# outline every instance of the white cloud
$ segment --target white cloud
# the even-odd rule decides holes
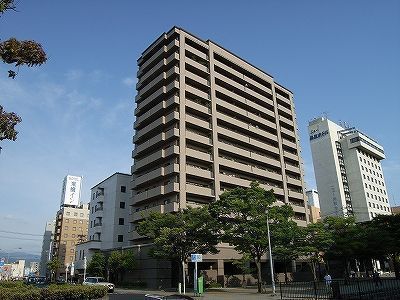
[[[68,80],[72,81],[77,80],[82,78],[83,76],[84,75],[82,70],[76,69],[72,69],[74,70],[69,70],[65,75],[67,79]]]
[[[129,87],[134,87],[136,83],[136,78],[131,77],[127,77],[123,79],[122,82],[125,85]]]

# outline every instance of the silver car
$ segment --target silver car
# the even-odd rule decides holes
[[[108,288],[108,292],[114,292],[114,284],[108,282],[102,277],[86,277],[82,284],[85,285],[98,285],[107,286]]]

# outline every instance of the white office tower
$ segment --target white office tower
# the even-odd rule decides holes
[[[347,216],[354,215],[357,222],[367,221],[380,214],[391,214],[389,204],[383,172],[380,161],[385,158],[383,147],[366,135],[354,128],[344,128],[338,125],[324,117],[320,117],[310,122],[308,127],[315,174],[320,204],[322,218],[329,216]]]
[[[319,199],[318,191],[314,189],[313,189],[306,191],[306,194],[308,205],[313,206],[319,208],[320,208]]]
[[[51,257],[51,253],[52,243],[54,239],[54,235],[56,220],[51,220],[53,221],[46,222],[45,230],[43,236],[43,238],[41,256],[39,267],[39,272],[40,276],[46,276],[47,274],[48,269],[47,268],[47,264]]]

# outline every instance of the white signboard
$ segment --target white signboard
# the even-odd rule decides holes
[[[67,175],[64,180],[63,184],[61,200],[61,205],[71,205],[75,206],[79,205],[80,199],[80,194],[82,177],[78,176],[75,176]]]
[[[202,254],[191,254],[191,261],[194,262],[202,262]]]

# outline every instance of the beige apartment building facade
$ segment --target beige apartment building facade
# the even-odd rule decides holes
[[[294,208],[296,222],[305,226],[308,220],[304,187],[304,180],[293,98],[291,91],[275,82],[273,77],[210,40],[204,41],[180,28],[175,27],[163,34],[143,52],[138,61],[138,76],[134,130],[135,128],[132,172],[133,194],[131,227],[133,248],[146,242],[136,231],[137,223],[151,211],[166,213],[215,201],[226,190],[237,187],[249,187],[251,181],[257,180],[265,189],[273,189],[278,204],[291,204]],[[213,268],[219,277],[224,274],[224,260],[233,258],[235,254],[229,246],[221,246],[222,251],[216,256],[205,256],[205,261],[214,262]]]
[[[54,240],[52,244],[52,258],[58,258],[61,263],[61,267],[56,273],[56,278],[60,277],[65,278],[65,270],[67,265],[71,266],[75,259],[75,248],[78,243],[81,243],[87,240],[88,230],[89,211],[88,204],[83,204],[79,206],[64,206],[57,212],[54,236]]]

